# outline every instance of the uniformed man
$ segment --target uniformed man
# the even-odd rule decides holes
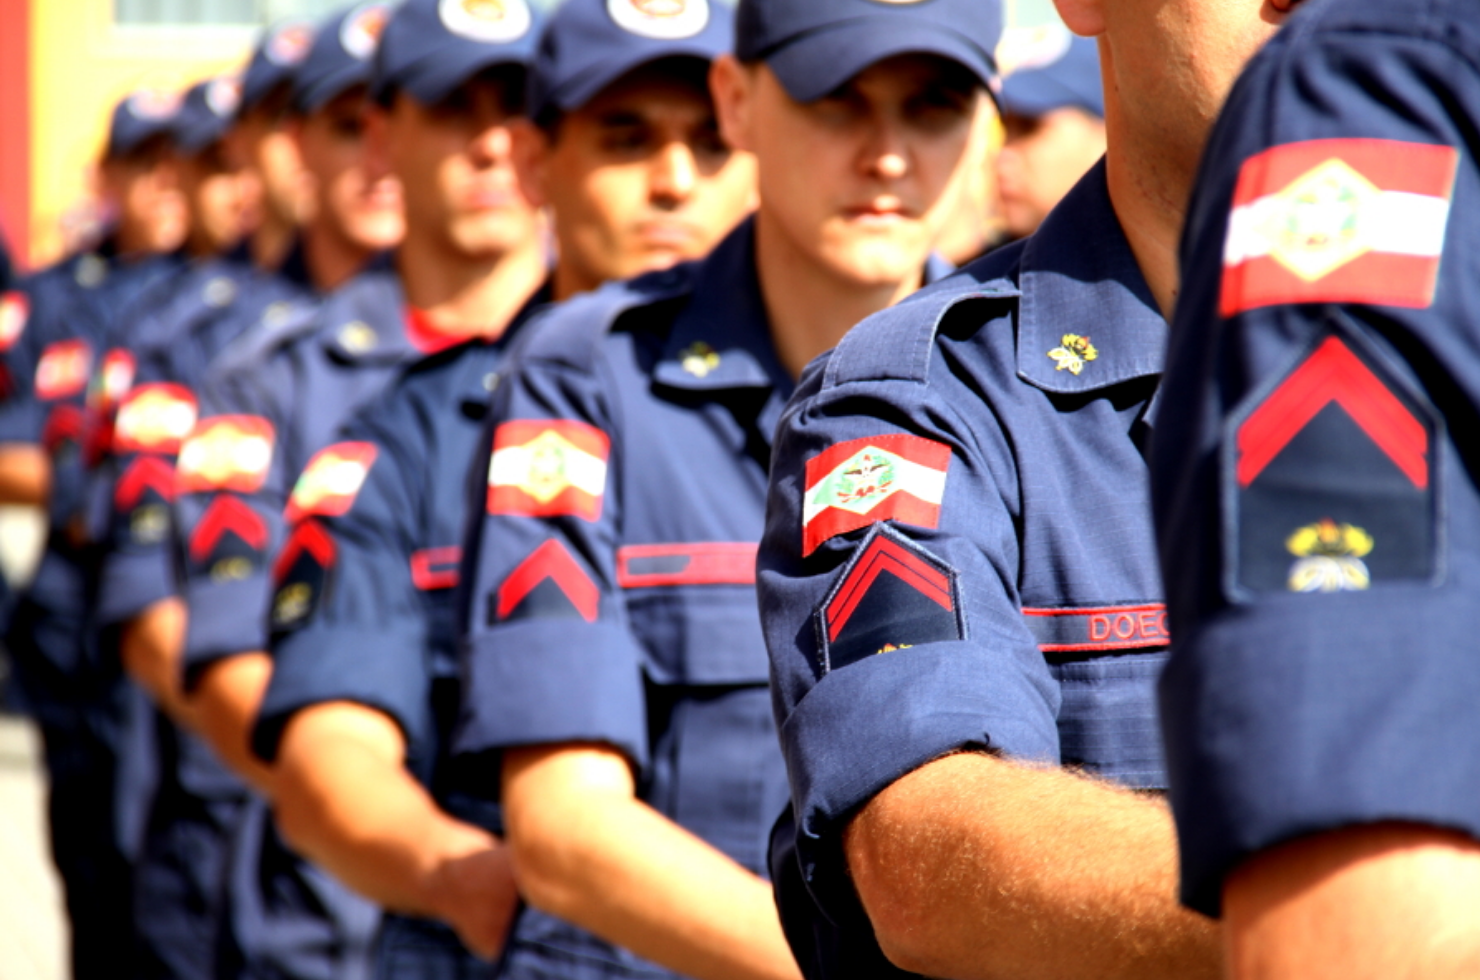
[[[1004,79],[1000,98],[1006,139],[995,161],[1001,212],[1007,234],[1012,238],[1027,237],[1105,152],[1105,112],[1098,48],[1094,40],[1050,30],[1017,55],[1022,59]]]
[[[464,765],[501,769],[501,800],[520,890],[535,911],[589,930],[625,950],[610,972],[707,977],[796,977],[765,876],[768,830],[785,803],[786,787],[772,723],[754,590],[754,565],[772,433],[796,374],[861,316],[893,303],[942,270],[928,259],[932,242],[955,208],[986,124],[998,9],[972,0],[889,6],[866,0],[744,0],[737,9],[735,54],[717,59],[710,78],[724,136],[757,157],[759,209],[704,260],[606,288],[555,308],[522,338],[495,396],[465,562],[463,718],[456,742]],[[702,2],[663,4],[613,3],[613,16],[654,33],[677,33],[721,12]]]
[[[284,529],[303,515],[332,511],[357,484],[358,446],[332,441],[341,423],[375,398],[410,362],[485,332],[496,333],[516,319],[546,276],[545,252],[534,210],[519,197],[509,156],[508,120],[522,96],[523,67],[536,38],[534,14],[524,4],[419,3],[358,8],[320,34],[368,56],[380,37],[371,86],[379,106],[370,120],[372,156],[403,185],[406,239],[390,263],[343,286],[295,335],[240,364],[206,395],[203,419],[180,453],[181,527],[189,621],[185,650],[188,701],[219,754],[268,794],[273,790],[271,772],[248,751],[248,730],[273,669],[267,650],[270,621],[291,616],[291,597],[272,605],[271,579],[319,553]],[[228,975],[314,977],[334,973],[364,976],[379,910],[291,852],[275,834],[265,800],[256,800],[235,835]]]
[[[1241,64],[1283,17],[1287,3],[1115,2],[1059,2],[1069,28],[1098,40],[1105,77],[1109,151],[1032,236],[859,326],[807,372],[780,426],[759,567],[761,603],[796,822],[777,835],[782,914],[810,972],[825,977],[889,975],[879,951],[902,970],[942,977],[1216,977],[1219,968],[1215,930],[1174,902],[1176,857],[1152,694],[1168,645],[1143,456],[1177,279],[1173,256],[1183,207],[1212,118]]]
[[[1480,117],[1480,27],[1468,2],[1431,0],[1397,6],[1368,0],[1310,0],[1243,76],[1213,136],[1189,216],[1182,255],[1184,279],[1152,460],[1154,500],[1177,648],[1161,684],[1161,706],[1180,841],[1183,899],[1195,909],[1222,917],[1229,976],[1242,980],[1474,977],[1480,967],[1480,730],[1473,708],[1480,686],[1470,615],[1480,590],[1480,530],[1473,429],[1480,393],[1475,341],[1480,259],[1475,240],[1480,191],[1474,136]]]
[[[499,966],[473,959],[497,953],[517,900],[497,814],[447,755],[458,711],[454,608],[466,488],[482,439],[489,390],[513,328],[493,339],[461,344],[422,360],[340,433],[341,443],[360,447],[367,474],[361,487],[328,511],[304,514],[291,539],[301,552],[277,584],[273,674],[254,744],[277,768],[275,814],[292,841],[329,870],[399,914],[386,919],[378,945],[378,973],[385,977],[566,975],[571,961],[620,962],[623,955],[598,939],[525,909]],[[540,128],[521,121],[514,142],[533,196],[548,201],[559,251],[549,290],[559,299],[615,278],[702,255],[749,211],[754,193],[753,163],[721,142],[705,79],[710,60],[732,48],[731,19],[720,15],[693,22],[675,37],[613,12],[604,0],[567,0],[546,27],[528,76],[529,107]],[[431,15],[428,3],[399,15]]]
[[[117,666],[99,662],[90,629],[91,567],[78,524],[83,482],[81,459],[85,397],[94,365],[102,360],[108,314],[180,264],[172,254],[184,231],[183,210],[168,128],[180,99],[173,95],[141,90],[120,101],[113,112],[98,178],[114,222],[99,245],[25,279],[0,305],[0,500],[47,507],[51,526],[35,578],[18,601],[6,640],[20,689],[41,730],[49,779],[48,813],[53,855],[64,885],[71,928],[71,968],[76,977],[112,977],[131,968],[132,928],[128,842],[114,823],[123,706]]]

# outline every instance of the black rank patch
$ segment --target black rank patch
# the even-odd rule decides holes
[[[564,545],[553,539],[543,543],[512,571],[496,591],[489,596],[488,624],[526,619],[578,618],[595,623],[600,608],[600,590],[588,572]]]
[[[276,632],[296,629],[305,623],[330,586],[330,578],[335,565],[337,550],[333,539],[319,522],[310,519],[299,523],[288,540],[274,570],[275,590],[271,611],[271,627]]]
[[[965,639],[966,631],[960,604],[957,572],[899,532],[879,522],[865,538],[814,615],[825,673],[874,655],[927,643]]]
[[[1435,580],[1439,570],[1435,468],[1443,426],[1435,411],[1358,339],[1335,335],[1327,337],[1279,383],[1256,397],[1230,421],[1223,469],[1227,519],[1226,584],[1232,597],[1270,592],[1327,593],[1365,590],[1380,582]]]

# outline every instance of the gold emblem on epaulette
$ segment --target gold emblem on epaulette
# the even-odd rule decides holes
[[[1339,524],[1328,518],[1296,530],[1286,541],[1286,548],[1298,558],[1289,572],[1288,587],[1291,591],[1304,593],[1321,592],[1360,591],[1369,589],[1371,582],[1370,572],[1362,559],[1372,551],[1375,545],[1373,538],[1363,529],[1350,524]]]
[[[1097,350],[1091,342],[1089,337],[1072,334],[1066,334],[1061,337],[1061,346],[1048,352],[1048,356],[1056,362],[1056,370],[1067,370],[1076,376],[1081,373],[1087,362],[1096,360],[1098,356]]]
[[[696,342],[680,353],[680,363],[684,370],[698,378],[703,378],[718,368],[720,364],[720,356],[709,344],[702,342]]]
[[[343,348],[352,353],[364,353],[374,349],[378,343],[378,335],[374,329],[362,321],[357,320],[349,323],[340,328],[338,335],[338,341]]]
[[[313,598],[313,588],[307,584],[299,582],[287,585],[278,592],[275,598],[273,609],[273,623],[277,626],[289,626],[309,615]]]

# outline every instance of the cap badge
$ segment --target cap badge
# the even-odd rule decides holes
[[[438,11],[444,26],[453,34],[480,42],[501,44],[515,41],[526,35],[532,27],[532,15],[526,0],[440,0]]]
[[[1066,334],[1061,337],[1061,346],[1048,352],[1048,356],[1056,362],[1056,371],[1069,370],[1075,377],[1081,373],[1087,362],[1097,360],[1098,352],[1088,337],[1072,334]]]
[[[1362,591],[1370,588],[1371,574],[1362,559],[1374,549],[1374,539],[1363,529],[1350,524],[1338,524],[1328,517],[1318,522],[1301,528],[1287,539],[1286,548],[1298,558],[1291,567],[1288,579],[1288,590],[1300,593]]]
[[[710,19],[709,0],[607,0],[607,9],[613,21],[624,30],[640,36],[662,40],[678,40],[695,36],[705,29]]]
[[[362,5],[347,16],[343,22],[340,32],[340,43],[344,50],[358,60],[366,60],[373,55],[390,17],[389,5],[381,2],[373,2]]]
[[[703,342],[696,342],[680,353],[681,365],[684,370],[698,378],[704,378],[720,366],[721,359],[719,354],[708,344]]]
[[[127,100],[127,110],[135,117],[142,120],[160,120],[169,118],[178,111],[183,97],[178,93],[152,89],[142,89],[131,94]]]
[[[378,335],[374,329],[362,321],[357,320],[344,325],[338,330],[337,338],[340,345],[348,352],[358,354],[365,353],[375,348],[378,344]]]
[[[293,66],[301,63],[306,57],[312,45],[313,33],[310,24],[294,23],[281,27],[271,35],[264,48],[265,57],[273,63],[282,66]]]
[[[221,118],[231,117],[236,111],[240,102],[241,88],[239,79],[232,77],[214,79],[207,87],[205,93],[205,100],[212,113]]]

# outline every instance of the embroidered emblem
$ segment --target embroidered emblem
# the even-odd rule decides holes
[[[389,5],[378,1],[360,5],[342,21],[339,38],[342,48],[355,59],[362,61],[369,59],[375,52],[390,17]]]
[[[342,326],[337,333],[337,341],[343,349],[352,354],[363,354],[375,349],[379,341],[378,333],[367,324],[362,321],[353,321]]]
[[[966,627],[960,612],[956,572],[912,540],[885,524],[875,525],[843,570],[816,614],[819,644],[823,657],[823,670],[829,671],[881,653],[907,649],[918,644],[963,639]]]
[[[181,446],[177,462],[179,486],[182,492],[208,492],[216,490],[229,490],[241,493],[254,493],[266,480],[273,455],[274,429],[268,420],[256,416],[234,415],[209,418],[200,423]]]
[[[707,0],[608,0],[607,9],[613,21],[628,32],[655,39],[674,40],[692,37],[704,30],[710,20],[710,9]]]
[[[312,46],[313,28],[307,23],[293,23],[283,26],[274,32],[265,47],[265,53],[269,61],[282,66],[296,66],[304,60]]]
[[[578,616],[587,622],[595,622],[599,612],[600,591],[586,570],[563,544],[553,539],[544,542],[509,575],[490,598],[489,624],[523,618],[562,618]]]
[[[1226,317],[1257,307],[1284,303],[1347,302],[1425,308],[1433,301],[1459,157],[1454,148],[1385,140],[1335,139],[1291,144],[1270,149],[1246,161],[1239,175],[1225,246],[1221,314]]]
[[[534,22],[526,0],[441,0],[438,8],[440,18],[448,30],[457,35],[485,43],[509,43],[526,35]]]
[[[1061,346],[1048,352],[1048,356],[1055,361],[1057,371],[1067,370],[1077,376],[1082,372],[1087,363],[1097,359],[1098,352],[1091,342],[1089,337],[1072,334],[1064,334],[1061,339]]]
[[[158,89],[141,89],[130,95],[126,101],[127,111],[138,119],[151,121],[166,119],[174,115],[179,109],[182,99],[181,93]]]
[[[214,115],[223,119],[233,116],[240,104],[241,88],[239,79],[232,77],[224,77],[212,80],[207,87],[205,93],[205,102]]]
[[[145,456],[134,459],[115,485],[114,494],[116,509],[125,513],[135,509],[145,498],[146,492],[151,492],[159,499],[167,503],[175,501],[176,483],[173,467],[166,461],[157,457]]]
[[[114,448],[119,452],[176,453],[196,424],[197,404],[192,392],[180,385],[159,383],[143,385],[129,392],[119,409],[115,425]]]
[[[311,514],[330,517],[343,515],[350,510],[377,456],[376,445],[366,442],[343,442],[326,447],[313,457],[296,482],[285,512],[285,518],[291,525]]]
[[[1349,524],[1338,524],[1328,517],[1318,522],[1299,529],[1286,540],[1286,548],[1298,559],[1291,567],[1288,582],[1289,591],[1306,593],[1315,592],[1361,591],[1370,588],[1371,574],[1362,559],[1372,552],[1375,543],[1367,531]]]
[[[604,432],[584,422],[548,420],[507,422],[497,427],[488,479],[488,509],[490,513],[539,517],[576,516],[593,522],[599,518],[604,497],[610,441]]]
[[[130,351],[116,347],[105,354],[101,369],[92,380],[88,398],[89,407],[105,413],[113,411],[128,394],[133,384],[136,371],[135,359]]]
[[[696,342],[680,353],[680,362],[683,369],[698,378],[703,378],[718,368],[720,364],[720,356],[709,344],[702,342]]]
[[[838,444],[806,462],[803,514],[803,557],[809,555],[828,539],[888,518],[926,528],[937,527],[951,453],[947,445],[907,434],[889,434]]]
[[[272,605],[272,627],[276,630],[290,629],[301,625],[324,595],[337,558],[337,547],[333,538],[318,521],[308,520],[296,526],[274,568],[274,580],[278,585]]]
[[[30,306],[28,297],[24,293],[13,291],[4,294],[0,299],[0,352],[5,352],[10,350],[23,333],[29,316]]]
[[[38,363],[35,380],[35,393],[40,400],[55,400],[72,396],[84,392],[88,383],[92,362],[92,349],[86,341],[76,339],[54,343],[46,347]]]
[[[213,498],[191,535],[188,548],[190,556],[197,565],[204,566],[215,557],[217,563],[229,557],[245,557],[255,565],[268,545],[269,533],[265,521],[247,504],[237,497],[225,494]],[[223,549],[228,533],[236,538],[246,549],[246,555],[226,555]]]

